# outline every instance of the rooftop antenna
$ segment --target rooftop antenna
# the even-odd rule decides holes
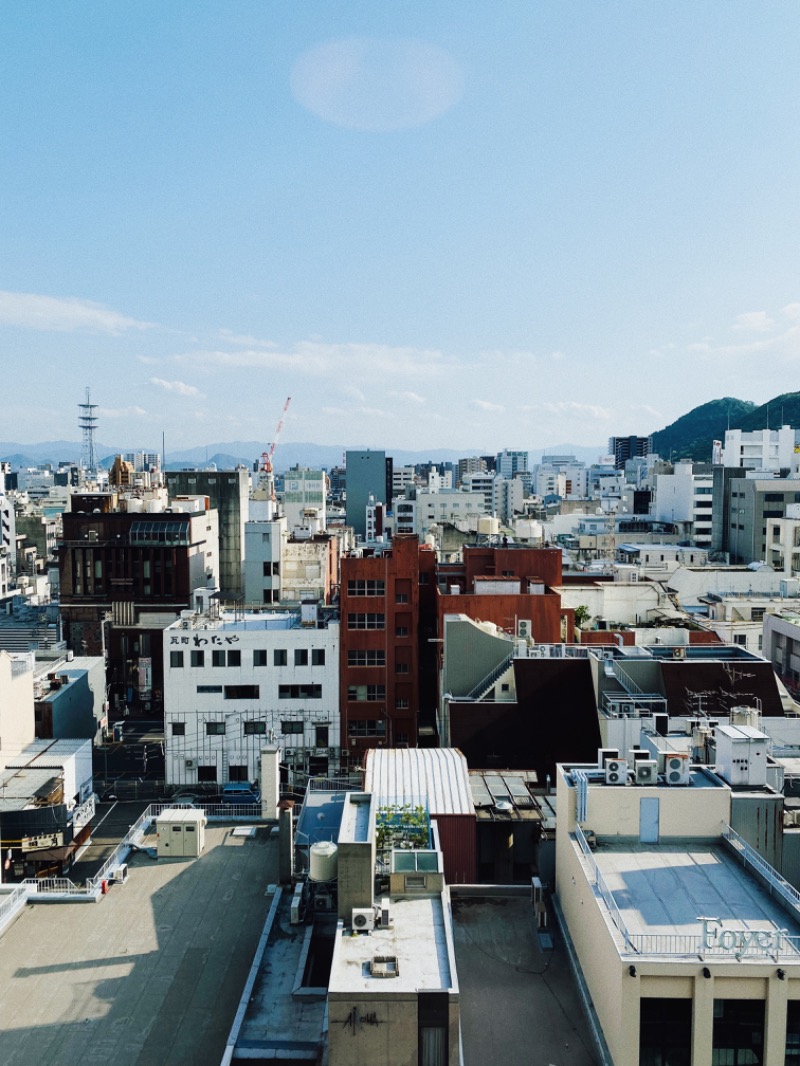
[[[79,417],[79,424],[82,431],[82,448],[81,467],[85,480],[92,480],[96,478],[97,472],[97,464],[94,435],[97,424],[97,418],[95,414],[98,405],[91,403],[90,388],[86,387],[86,399],[84,403],[78,405],[81,413]]]

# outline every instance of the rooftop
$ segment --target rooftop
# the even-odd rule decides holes
[[[59,1066],[82,1066],[100,1060],[127,1066],[218,1066],[270,902],[264,888],[277,876],[277,845],[262,828],[252,836],[234,836],[231,828],[215,824],[206,829],[206,850],[199,860],[153,860],[141,854],[130,856],[127,883],[115,886],[96,904],[28,905],[1,939],[0,976],[4,1009],[0,1018],[0,1039],[4,1064],[48,1063]]]
[[[780,931],[792,937],[800,937],[800,917],[780,902],[738,863],[722,843],[695,841],[652,845],[633,842],[600,842],[593,856],[629,933],[676,937],[695,938],[701,935],[700,916],[710,916],[731,930],[776,934]]]
[[[441,897],[393,899],[391,903],[392,923],[388,928],[376,928],[373,932],[352,934],[349,929],[338,931],[334,949],[328,992],[351,994],[359,991],[373,995],[380,992],[416,994],[421,991],[457,990],[457,979],[452,957],[452,947],[446,928],[446,918]],[[376,958],[395,960],[392,978],[372,976],[371,965]]]

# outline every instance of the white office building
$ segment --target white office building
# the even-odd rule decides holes
[[[209,613],[183,617],[164,631],[165,774],[168,785],[223,785],[232,781],[255,781],[259,775],[261,748],[268,743],[280,745],[285,762],[295,770],[325,777],[339,766],[339,623],[320,619],[315,605],[296,612]]]
[[[673,474],[658,473],[655,479],[655,495],[652,507],[653,517],[660,521],[682,526],[687,536],[698,546],[710,546],[712,530],[712,511],[713,477],[710,466],[706,464],[694,464],[690,461],[675,463]]]
[[[721,464],[726,467],[736,467],[752,470],[777,472],[781,470],[796,470],[798,457],[795,451],[798,432],[790,426],[784,425],[780,429],[747,431],[736,429],[727,430],[721,454]]]

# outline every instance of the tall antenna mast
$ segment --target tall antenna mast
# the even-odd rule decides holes
[[[94,435],[97,424],[97,418],[95,414],[98,405],[90,402],[90,387],[86,387],[86,402],[78,405],[81,413],[79,417],[79,424],[82,431],[82,445],[81,468],[85,479],[95,479],[97,474],[97,464]]]

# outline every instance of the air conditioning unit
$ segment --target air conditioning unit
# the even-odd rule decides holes
[[[605,780],[606,784],[615,785],[622,785],[627,783],[627,778],[628,764],[626,760],[614,759],[608,759],[605,764]]]
[[[683,646],[676,646],[672,648],[672,658],[675,660],[682,660],[686,658],[686,648]]]
[[[619,748],[602,748],[598,750],[598,766],[600,769],[604,769],[607,761],[610,759],[619,759]]]
[[[391,916],[390,901],[389,897],[382,897],[381,901],[380,916],[380,922],[381,928],[388,928],[391,924]]]
[[[536,916],[537,929],[545,929],[547,922],[546,908],[543,887],[541,880],[537,877],[531,878],[531,900],[533,909]]]
[[[374,930],[375,922],[375,916],[373,908],[365,908],[353,907],[352,912],[351,921],[352,929],[356,931],[370,931]]]
[[[517,631],[516,633],[517,637],[524,639],[528,639],[532,637],[532,623],[530,619],[519,619],[517,622]]]
[[[635,705],[633,701],[621,701],[617,704],[618,714],[622,717],[635,717]]]
[[[318,748],[314,750],[314,755],[318,757],[327,757],[329,754],[329,748]]]
[[[291,903],[290,920],[290,924],[294,925],[299,924],[303,921],[305,913],[304,896],[304,883],[298,883],[295,888]]]
[[[196,765],[196,760],[192,758],[186,758],[184,761],[185,769],[194,769]]]
[[[635,764],[635,781],[637,785],[653,785],[657,784],[658,778],[657,770],[658,766],[657,760],[637,760]]]
[[[667,785],[685,785],[690,783],[690,757],[688,753],[677,753],[673,752],[666,755],[665,760],[665,777]]]

